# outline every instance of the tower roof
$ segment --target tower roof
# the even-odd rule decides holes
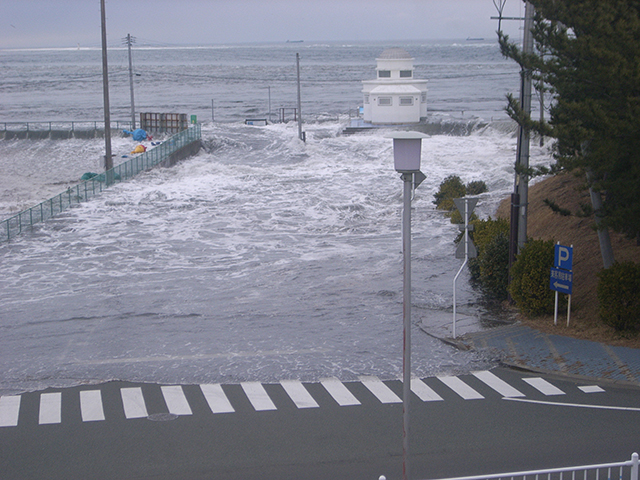
[[[390,48],[384,50],[378,58],[379,59],[393,60],[404,59],[412,59],[411,55],[405,50],[401,48]]]

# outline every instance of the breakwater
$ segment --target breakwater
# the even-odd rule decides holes
[[[10,140],[13,139],[30,139],[34,140],[45,139],[63,140],[73,138],[104,138],[104,121],[48,121],[46,122],[0,122],[0,139]],[[129,121],[112,121],[111,124],[112,135],[121,134],[123,129],[132,130],[132,123]]]
[[[112,185],[129,179],[141,172],[159,165],[167,167],[173,165],[180,160],[196,154],[201,147],[201,128],[199,124],[195,124],[169,138],[153,148],[141,154],[135,156],[107,171],[69,187],[65,191],[15,215],[0,222],[0,241],[8,241],[36,224],[44,221],[58,214],[74,205],[88,200],[99,194],[106,188]]]

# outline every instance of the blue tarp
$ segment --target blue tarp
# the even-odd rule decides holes
[[[132,132],[127,130],[123,130],[124,133],[132,135],[134,141],[142,141],[147,139],[147,133],[145,130],[141,129],[137,129]]]

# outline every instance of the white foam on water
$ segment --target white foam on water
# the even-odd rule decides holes
[[[172,168],[157,168],[118,185],[0,246],[0,392],[119,379],[179,384],[334,378],[353,380],[364,374],[397,379],[402,369],[402,259],[401,230],[402,182],[392,167],[392,143],[382,130],[354,136],[339,135],[346,122],[348,106],[361,103],[361,80],[375,77],[375,58],[388,45],[374,44],[308,45],[303,55],[303,109],[307,143],[299,142],[294,122],[258,127],[243,125],[242,119],[266,115],[268,85],[276,115],[276,105],[289,105],[295,89],[294,46],[262,46],[201,49],[159,49],[136,52],[135,61],[145,72],[136,85],[136,104],[145,111],[188,112],[208,121],[214,95],[216,119],[236,122],[203,124],[204,151]],[[431,136],[423,141],[423,169],[427,177],[413,201],[413,300],[415,325],[435,312],[445,315],[452,306],[451,282],[461,262],[453,257],[458,228],[433,207],[433,195],[447,175],[458,174],[464,182],[484,180],[490,191],[481,195],[477,210],[481,217],[493,215],[500,200],[512,192],[516,139],[504,124],[481,127],[481,118],[504,117],[504,93],[518,88],[518,67],[501,57],[496,43],[472,47],[419,41],[405,46],[415,58],[416,77],[429,79],[429,120],[436,131],[457,133]],[[101,116],[100,54],[96,51],[2,52],[5,68],[0,73],[3,121],[22,120],[25,111],[36,119],[94,120]],[[88,171],[101,172],[104,140],[0,140],[0,216],[10,215],[63,191]],[[469,352],[458,352],[415,330],[413,374],[423,376],[484,369],[484,360]],[[113,75],[112,118],[128,117],[128,76]],[[473,315],[489,315],[477,294],[465,281],[459,282],[458,307]],[[113,138],[115,165],[137,145],[129,138]],[[127,72],[124,49],[109,58],[115,72]],[[545,150],[532,145],[532,165],[549,160]]]
[[[8,381],[20,384],[30,377],[46,383],[71,378],[217,382],[231,379],[241,381],[296,375],[310,380],[331,376],[350,379],[366,373],[392,378],[401,370],[401,229],[402,183],[393,168],[391,142],[383,133],[357,136],[336,136],[336,125],[309,125],[307,145],[297,140],[293,125],[274,125],[260,130],[242,125],[204,127],[205,151],[169,169],[159,168],[141,174],[68,211],[0,249],[3,253],[0,302],[3,306],[1,361]],[[466,137],[432,136],[423,141],[423,171],[428,175],[413,203],[414,300],[417,320],[424,310],[451,308],[451,281],[460,263],[452,257],[457,227],[433,207],[433,195],[446,175],[457,174],[465,181],[486,180],[491,192],[482,196],[485,211],[509,191],[514,138],[509,135],[486,131]],[[452,350],[422,335],[416,335],[416,375],[477,365],[473,355]],[[467,287],[458,292],[463,303],[474,303],[477,294]],[[71,141],[51,151],[64,152],[78,144]]]

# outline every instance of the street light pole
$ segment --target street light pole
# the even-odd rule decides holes
[[[427,136],[416,132],[397,132],[393,135],[394,163],[394,169],[400,173],[404,184],[403,197],[402,233],[403,241],[403,480],[410,480],[410,409],[411,387],[411,204],[412,190],[418,186],[426,177],[420,172],[421,140]]]
[[[403,480],[408,480],[410,476],[409,447],[409,416],[411,372],[411,193],[414,173],[402,173],[401,177],[404,183],[403,206],[403,222],[402,226],[403,244]]]

